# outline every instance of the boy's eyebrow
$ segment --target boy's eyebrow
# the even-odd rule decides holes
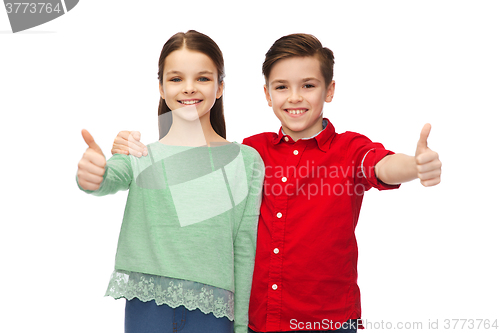
[[[274,80],[269,83],[271,84],[280,83],[280,84],[289,82],[286,80]]]
[[[304,82],[314,80],[318,81],[320,80],[315,77],[307,77],[309,78],[304,78],[302,81]]]
[[[277,79],[270,82],[271,86],[273,84],[280,83],[278,84],[288,83],[288,81],[286,80],[281,79]],[[314,77],[308,77],[301,80],[303,82],[305,82],[313,80],[320,81],[318,78]]]

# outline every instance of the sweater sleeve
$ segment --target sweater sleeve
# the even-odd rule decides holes
[[[115,193],[122,190],[128,190],[133,178],[133,173],[130,161],[130,157],[128,155],[116,154],[107,160],[102,182],[99,189],[94,191],[82,189],[78,183],[78,176],[76,176],[77,186],[84,192],[98,196],[102,196]]]
[[[256,243],[257,225],[259,217],[262,197],[262,188],[264,177],[264,164],[259,154],[255,151],[255,157],[252,163],[248,166],[249,170],[247,172],[252,174],[251,180],[249,184],[249,193],[246,202],[242,219],[235,237],[234,248],[235,303],[234,316],[235,316],[234,333],[248,333],[248,314],[250,293],[256,249]]]

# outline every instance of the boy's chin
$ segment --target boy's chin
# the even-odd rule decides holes
[[[282,121],[282,125],[286,126],[286,127],[295,132],[300,132],[305,130],[312,125],[308,119],[304,117],[305,118],[299,119],[285,119]]]
[[[309,137],[321,131],[323,125],[317,125],[317,122],[312,123],[304,119],[304,121],[282,121],[282,125],[286,133],[293,133],[301,137]],[[322,118],[319,123],[322,124]],[[318,128],[313,128],[318,126]]]
[[[308,130],[307,126],[305,126],[285,124],[282,123],[285,133],[290,133],[299,134]]]

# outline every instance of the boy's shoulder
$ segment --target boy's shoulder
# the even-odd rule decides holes
[[[247,140],[252,140],[250,141],[258,140],[262,140],[275,138],[277,137],[277,133],[275,132],[262,132],[248,137],[243,140],[244,143]]]
[[[334,144],[342,150],[349,149],[359,146],[364,146],[373,142],[366,136],[360,133],[352,131],[347,131],[342,133],[338,133],[334,131],[327,141],[329,142],[329,147],[332,148]],[[243,140],[242,144],[255,148],[259,152],[268,149],[270,145],[278,138],[278,134],[275,132],[265,132],[256,134],[246,138]]]
[[[254,147],[254,148],[260,144],[266,144],[274,139],[278,136],[277,133],[273,132],[265,132],[257,134],[256,134],[246,138],[243,140],[242,144],[247,146]]]
[[[337,135],[336,137],[341,140],[348,141],[348,142],[351,141],[358,139],[369,140],[366,136],[357,132],[348,131],[341,133],[337,133]]]
[[[233,144],[237,145],[243,155],[255,157],[260,157],[260,155],[258,151],[250,145],[245,144],[243,141],[243,143],[239,143],[235,142],[231,144]]]

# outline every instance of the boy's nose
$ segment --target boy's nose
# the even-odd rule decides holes
[[[302,101],[303,100],[301,95],[296,92],[292,92],[290,96],[288,98],[288,102],[291,103],[298,103]]]

